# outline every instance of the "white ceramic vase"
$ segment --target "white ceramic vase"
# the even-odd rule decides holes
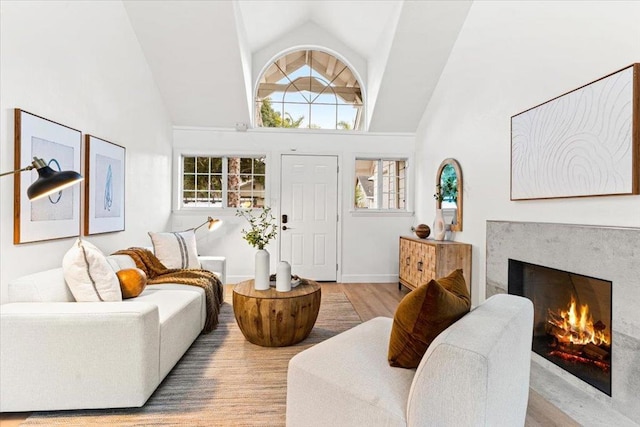
[[[291,290],[291,267],[289,263],[285,261],[281,261],[278,265],[276,271],[276,290],[282,292],[287,292]]]
[[[268,251],[264,249],[261,249],[256,252],[255,257],[255,271],[254,286],[256,290],[269,290],[270,262],[270,255]]]
[[[434,221],[433,234],[435,240],[440,241],[444,240],[446,233],[446,228],[445,223],[442,212],[442,209],[436,209],[436,216]]]

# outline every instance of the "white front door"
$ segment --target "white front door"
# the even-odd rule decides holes
[[[336,156],[312,156],[282,155],[280,211],[280,260],[290,262],[292,269],[292,273],[308,279],[326,281],[335,281],[337,276],[337,199],[338,168]]]

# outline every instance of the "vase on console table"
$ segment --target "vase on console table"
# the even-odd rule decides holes
[[[440,241],[444,240],[446,233],[446,228],[444,218],[442,213],[442,209],[436,209],[436,216],[434,221],[433,234],[435,240]]]
[[[257,290],[269,290],[270,262],[270,255],[268,251],[264,249],[260,249],[256,252],[255,257],[254,288]]]

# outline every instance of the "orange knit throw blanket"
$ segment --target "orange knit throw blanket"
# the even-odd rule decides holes
[[[195,269],[169,269],[163,265],[159,259],[149,250],[142,248],[134,247],[118,251],[113,254],[128,255],[135,261],[137,267],[144,271],[147,276],[149,285],[157,284],[174,283],[196,286],[204,289],[206,298],[206,319],[203,332],[208,333],[215,329],[218,323],[219,310],[224,298],[224,292],[222,284],[215,274],[207,270]]]

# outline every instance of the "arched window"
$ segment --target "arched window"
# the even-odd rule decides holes
[[[363,102],[360,84],[355,74],[347,65],[331,54],[316,50],[299,50],[284,55],[275,60],[260,77],[255,100],[255,122],[257,127],[271,127],[362,130],[362,108]]]

